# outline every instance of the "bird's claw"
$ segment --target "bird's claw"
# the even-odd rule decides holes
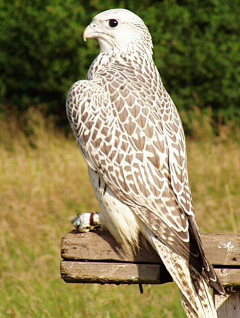
[[[100,217],[98,213],[92,212],[90,213],[85,213],[79,214],[74,218],[73,218],[71,222],[75,228],[76,228],[80,231],[79,232],[85,233],[95,229],[96,228],[100,226]]]

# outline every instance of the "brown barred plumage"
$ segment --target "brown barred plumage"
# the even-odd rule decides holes
[[[152,42],[148,29],[140,18],[128,10],[116,9],[106,11],[96,16],[84,33],[84,38],[97,38],[100,44],[101,52],[90,67],[88,79],[76,82],[69,91],[67,102],[67,115],[81,151],[89,167],[90,178],[100,206],[105,225],[118,242],[129,243],[135,248],[137,244],[140,231],[159,254],[173,278],[181,290],[184,307],[189,317],[217,317],[206,282],[220,293],[225,293],[212,267],[205,257],[195,218],[188,178],[185,139],[181,121],[173,102],[163,86],[160,76],[152,58]],[[111,19],[114,26],[110,26]]]

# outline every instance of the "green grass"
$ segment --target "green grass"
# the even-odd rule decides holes
[[[89,182],[86,166],[73,139],[65,137],[45,122],[33,109],[26,122],[25,134],[11,118],[8,122],[0,122],[0,249],[1,253],[0,272],[0,317],[38,317],[45,318],[66,317],[122,318],[126,317],[156,318],[185,317],[180,301],[178,289],[172,284],[161,286],[144,286],[144,295],[139,295],[138,286],[123,286],[73,285],[64,283],[60,277],[59,271],[61,238],[72,229],[70,219],[80,212],[99,210]],[[188,165],[197,218],[201,232],[234,233],[240,230],[236,219],[240,204],[238,195],[240,188],[239,150],[236,136],[231,137],[231,128],[223,127],[218,137],[208,134],[208,139],[203,132],[198,134],[199,139],[188,139]]]

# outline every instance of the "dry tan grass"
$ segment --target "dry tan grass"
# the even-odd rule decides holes
[[[60,246],[61,237],[73,228],[69,221],[78,212],[97,210],[97,204],[88,180],[86,165],[81,157],[73,138],[66,138],[45,121],[39,114],[32,110],[26,121],[26,130],[29,136],[19,130],[14,121],[0,123],[0,209],[0,248],[1,252],[0,275],[0,317],[7,317],[120,317],[159,317],[159,313],[163,317],[185,317],[179,301],[178,291],[173,285],[146,287],[144,296],[139,296],[137,286],[103,286],[67,285],[59,278]],[[203,133],[199,140],[188,140],[188,160],[190,177],[198,223],[202,232],[236,232],[240,229],[237,220],[240,203],[238,195],[240,187],[239,180],[239,148],[235,138],[231,138],[228,129],[224,128],[218,139],[212,135],[207,139]]]
[[[235,233],[239,232],[239,214],[240,200],[239,196],[240,184],[240,156],[239,147],[235,141],[230,141],[226,143],[218,140],[214,140],[211,142],[201,142],[203,143],[189,142],[188,148],[190,183],[191,183],[195,208],[199,225],[203,232],[208,232]]]

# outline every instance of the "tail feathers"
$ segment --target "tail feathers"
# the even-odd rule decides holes
[[[190,235],[193,236],[190,240],[196,241],[202,260],[205,271],[205,273],[209,281],[209,285],[221,295],[225,295],[225,291],[216,274],[212,265],[210,264],[205,255],[202,244],[198,228],[196,221],[194,217],[190,217],[189,219],[190,225]]]
[[[189,301],[184,295],[181,291],[182,303],[182,304],[188,317],[189,318],[193,318],[206,317],[204,318],[213,317],[217,317],[216,310],[214,306],[212,298],[209,292],[208,287],[206,283],[199,273],[196,273],[200,276],[196,276],[197,280],[197,283],[195,283],[195,278],[192,278],[194,287],[200,302],[200,308],[198,308],[198,313]],[[199,311],[203,313],[200,315]]]
[[[182,296],[182,302],[186,313],[189,318],[217,318],[217,314],[215,309],[211,295],[208,288],[207,284],[204,279],[194,268],[190,267],[187,261],[167,247],[157,239],[151,236],[150,241],[155,249],[158,253],[172,277],[175,282],[178,286],[181,292]]]
[[[181,292],[182,303],[183,307],[188,318],[196,318],[198,317],[196,312],[197,311],[193,310],[192,306],[184,295]]]

